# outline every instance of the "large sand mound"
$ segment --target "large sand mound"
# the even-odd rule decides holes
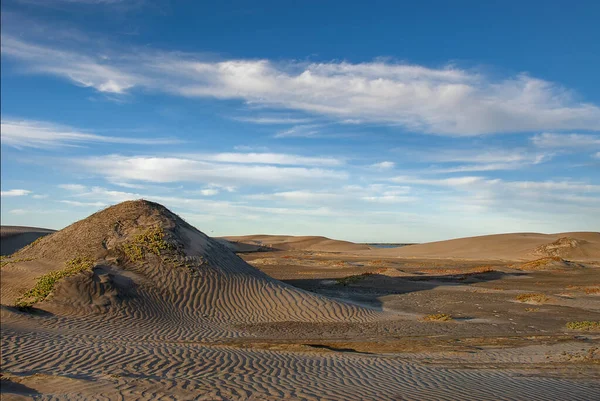
[[[320,236],[295,236],[273,235],[249,235],[245,236],[233,236],[223,237],[223,239],[228,241],[232,244],[232,248],[238,252],[244,252],[256,250],[266,250],[270,249],[279,250],[302,250],[328,252],[336,252],[359,251],[369,250],[370,246],[363,244],[358,244],[346,241],[336,240]]]
[[[56,232],[53,230],[35,227],[13,226],[0,226],[0,255],[9,255],[21,248],[31,243],[41,237]]]
[[[303,322],[369,321],[377,318],[380,312],[341,302],[298,289],[273,279],[246,263],[221,243],[208,237],[162,206],[148,201],[131,201],[114,206],[93,215],[20,250],[12,258],[18,262],[8,264],[2,268],[2,305],[14,305],[27,290],[35,287],[38,278],[51,272],[64,271],[65,264],[77,264],[81,260],[92,260],[90,267],[77,274],[61,279],[47,298],[33,306],[60,315],[86,315],[93,311],[112,319],[117,315],[129,321],[127,329],[135,330],[136,325],[154,324],[156,337],[196,338],[204,336],[234,336],[236,324],[292,321]],[[103,318],[97,316],[93,324],[102,324]]]
[[[572,233],[546,234],[528,233],[502,234],[463,238],[415,245],[399,248],[381,250],[380,253],[391,256],[414,258],[449,258],[483,260],[531,260],[546,256],[556,256],[571,260],[596,260],[600,258],[600,232],[574,232]]]

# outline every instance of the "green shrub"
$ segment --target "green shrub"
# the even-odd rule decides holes
[[[122,246],[124,252],[126,256],[130,261],[135,262],[143,260],[148,252],[160,256],[162,250],[170,250],[174,249],[174,246],[165,241],[165,234],[161,227],[152,227],[137,235],[129,242]]]
[[[94,261],[88,257],[77,257],[66,262],[65,267],[61,270],[53,271],[38,278],[35,286],[16,300],[15,306],[24,309],[31,307],[35,303],[45,300],[49,294],[53,291],[55,285],[60,279],[72,276],[86,270],[90,270],[94,266]]]
[[[12,263],[16,263],[30,261],[34,260],[34,258],[21,258],[13,259],[9,256],[3,256],[1,257],[0,258],[0,268]]]

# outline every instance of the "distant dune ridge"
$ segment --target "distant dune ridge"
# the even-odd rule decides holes
[[[359,244],[347,241],[336,240],[320,236],[297,236],[275,235],[247,235],[245,236],[229,236],[221,238],[232,243],[235,250],[242,252],[260,248],[283,250],[335,251],[362,251],[371,249],[367,244]]]
[[[382,254],[404,258],[449,258],[487,260],[531,260],[543,257],[554,256],[575,260],[593,260],[600,259],[600,232],[570,232],[568,233],[549,234],[527,233],[501,234],[456,239],[382,250]]]
[[[292,287],[269,277],[246,263],[225,246],[202,233],[162,206],[148,201],[130,201],[108,208],[44,238],[14,254],[13,259],[26,261],[7,264],[2,271],[2,304],[11,305],[26,291],[35,286],[37,277],[61,269],[67,261],[84,256],[96,261],[93,269],[61,280],[49,298],[36,307],[58,312],[83,313],[91,309],[112,311],[146,321],[178,320],[176,332],[186,331],[184,321],[192,322],[197,334],[210,331],[212,335],[231,335],[231,324],[288,321],[310,322],[369,321],[379,315],[376,311],[337,301]],[[133,262],[126,252],[136,252],[135,243],[141,243],[143,258]],[[154,242],[167,248],[159,250],[160,255],[152,253]]]
[[[41,237],[55,232],[55,230],[35,227],[11,226],[1,226],[0,231],[0,255],[9,255],[32,242]]]

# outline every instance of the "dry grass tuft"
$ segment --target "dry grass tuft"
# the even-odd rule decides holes
[[[564,260],[557,256],[553,256],[549,257],[545,257],[520,264],[517,268],[521,270],[544,270],[546,267],[554,262],[564,262]]]
[[[600,321],[574,321],[572,322],[568,322],[566,325],[567,328],[572,330],[587,331],[600,331]]]
[[[422,318],[423,321],[427,321],[440,322],[449,321],[453,320],[453,317],[448,314],[440,313],[438,314],[431,314],[427,315]]]
[[[536,303],[540,304],[545,302],[549,300],[549,299],[545,294],[539,293],[525,293],[527,294],[522,294],[518,295],[515,299],[520,302],[529,303]]]
[[[538,312],[539,310],[539,308],[525,308],[525,311],[528,312]]]

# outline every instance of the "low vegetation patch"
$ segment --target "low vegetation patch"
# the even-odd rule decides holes
[[[600,321],[571,321],[573,322],[568,322],[566,325],[567,328],[572,330],[587,331],[600,331]]]
[[[528,312],[538,312],[539,310],[539,308],[525,308],[525,311]]]
[[[348,285],[357,283],[366,278],[374,274],[370,272],[368,272],[357,275],[353,275],[342,278],[340,278],[336,279],[336,283],[340,285],[346,286]]]
[[[77,257],[66,262],[65,267],[61,270],[53,271],[38,278],[36,285],[16,300],[15,306],[22,309],[30,308],[33,304],[45,300],[53,290],[56,283],[61,279],[72,276],[84,271],[89,270],[93,267],[94,261],[88,257]]]
[[[12,263],[16,263],[30,261],[34,260],[34,258],[16,258],[14,259],[9,256],[1,256],[0,259],[0,268]]]
[[[165,241],[165,234],[161,227],[152,227],[135,236],[130,242],[123,245],[123,250],[126,256],[130,261],[135,262],[143,260],[148,252],[160,256],[162,251],[175,249],[173,245]]]
[[[446,321],[450,321],[454,319],[451,315],[443,313],[438,313],[440,314],[431,314],[427,315],[422,318],[423,321],[433,321],[437,322]]]
[[[543,303],[549,300],[549,299],[545,294],[539,293],[525,293],[527,294],[522,294],[518,295],[515,299],[520,302],[529,303]]]

